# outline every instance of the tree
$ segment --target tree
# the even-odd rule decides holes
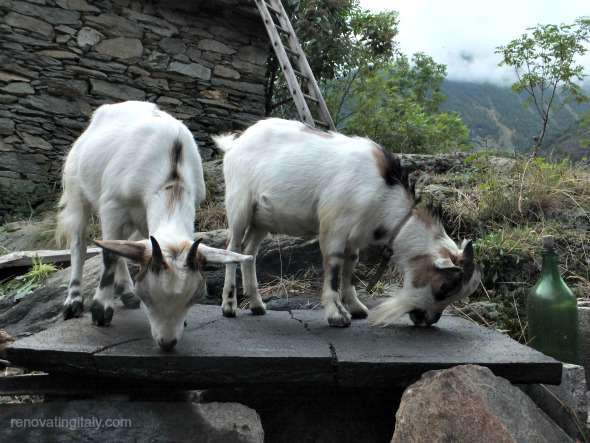
[[[511,87],[517,93],[524,93],[528,95],[527,105],[532,103],[540,119],[540,128],[537,136],[534,141],[533,156],[536,156],[542,145],[551,116],[552,107],[555,102],[556,95],[560,94],[564,101],[573,100],[579,103],[588,99],[576,82],[583,80],[584,67],[578,62],[578,57],[582,56],[588,51],[587,44],[590,34],[590,21],[586,18],[580,18],[574,24],[548,25],[539,25],[534,28],[529,28],[530,33],[525,33],[519,38],[513,40],[505,46],[498,47],[495,52],[502,55],[503,59],[500,65],[505,65],[513,67],[517,76],[517,80]]]
[[[466,148],[469,142],[469,132],[457,113],[439,113],[439,108],[444,99],[441,89],[446,73],[446,67],[425,54],[419,53],[414,55],[411,61],[405,56],[400,56],[393,62],[381,68],[365,72],[357,78],[352,88],[352,97],[348,106],[348,114],[344,116],[344,131],[352,134],[365,135],[389,149],[399,152],[412,152],[417,153],[440,152]]]
[[[289,16],[313,72],[320,85],[336,78],[341,78],[356,69],[369,63],[378,63],[383,59],[390,59],[395,49],[394,39],[397,34],[397,14],[393,12],[379,13],[375,14],[362,10],[358,0],[284,0],[283,4]],[[266,115],[273,113],[273,103],[291,103],[278,63],[273,53],[268,62],[266,97]],[[284,115],[289,110],[282,107],[281,111]]]

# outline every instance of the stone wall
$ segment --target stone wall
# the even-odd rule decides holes
[[[264,29],[253,8],[253,2],[245,0],[177,0],[163,1],[97,0],[0,0],[0,220],[14,212],[33,208],[49,200],[59,189],[59,177],[64,154],[85,127],[93,110],[101,104],[131,99],[152,101],[186,123],[193,132],[205,160],[213,155],[210,135],[249,124],[263,115],[265,66],[269,45]]]

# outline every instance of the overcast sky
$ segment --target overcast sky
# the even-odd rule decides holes
[[[590,15],[590,0],[496,0],[489,2],[471,0],[360,0],[362,7],[376,11],[387,10],[395,10],[399,12],[399,35],[397,39],[403,52],[409,55],[420,51],[431,55],[436,61],[447,65],[448,78],[475,81],[490,81],[496,83],[509,83],[512,79],[513,73],[507,68],[498,68],[499,56],[494,53],[495,47],[506,44],[512,39],[521,35],[527,28],[540,24],[572,23],[577,17]],[[590,54],[587,54],[582,62],[587,67],[586,72],[590,75]]]

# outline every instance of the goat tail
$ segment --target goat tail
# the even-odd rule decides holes
[[[57,225],[55,231],[55,241],[59,247],[68,246],[73,238],[80,236],[84,236],[90,215],[89,206],[82,194],[82,192],[72,173],[73,161],[73,149],[68,156],[65,163],[62,179],[63,190],[58,205]]]
[[[238,134],[228,133],[225,134],[214,136],[212,138],[218,149],[224,152],[227,152],[232,149],[235,143],[236,138]]]
[[[384,327],[390,325],[400,318],[400,317],[414,309],[415,303],[406,291],[401,290],[398,294],[394,295],[371,310],[369,314],[369,322],[371,325]]]

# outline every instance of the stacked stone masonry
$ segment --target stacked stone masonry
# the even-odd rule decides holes
[[[229,130],[240,129],[264,115],[264,84],[269,44],[263,27],[254,10],[253,2],[246,0],[175,0],[165,1],[97,0],[0,0],[0,220],[16,211],[35,207],[59,191],[60,173],[64,155],[87,124],[94,109],[100,105],[131,99],[152,101],[184,122],[192,131],[206,160],[213,155],[210,135]]]

